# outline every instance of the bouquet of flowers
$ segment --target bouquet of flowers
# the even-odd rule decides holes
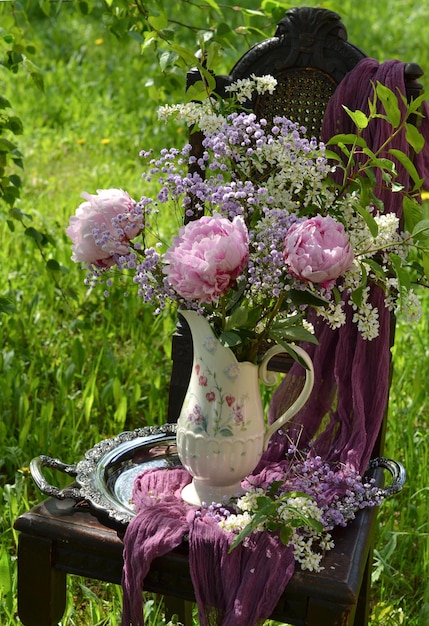
[[[422,278],[427,221],[419,223],[418,184],[409,192],[397,185],[395,162],[371,153],[359,136],[332,138],[332,146],[339,146],[347,156],[346,164],[323,144],[305,137],[303,130],[286,118],[276,118],[271,126],[248,111],[224,113],[225,103],[209,98],[203,102],[161,107],[161,120],[173,115],[203,132],[203,154],[198,158],[192,154],[190,145],[162,150],[155,158],[150,150],[140,153],[147,164],[146,181],[158,176],[159,188],[156,198],[145,196],[136,202],[124,190],[98,190],[97,195],[83,194],[85,199],[71,219],[67,232],[73,243],[73,261],[85,263],[89,270],[88,282],[101,279],[114,268],[131,277],[143,302],[153,304],[157,313],[170,303],[194,309],[207,316],[221,341],[234,350],[239,360],[257,361],[262,343],[272,341],[285,344],[290,341],[317,341],[305,316],[311,307],[335,329],[345,323],[344,302],[350,302],[354,310],[354,319],[363,337],[370,340],[378,334],[377,311],[367,302],[368,286],[371,281],[383,286],[387,308],[403,310],[412,318],[418,316],[419,306],[412,287],[413,280]],[[406,198],[407,215],[413,215],[413,233],[401,231],[397,216],[384,210],[368,182],[374,180],[374,168],[382,170],[383,183]],[[231,99],[239,106],[253,88],[260,92],[275,90],[275,80],[270,77],[255,77],[231,86]],[[178,219],[178,231],[171,243],[165,242],[157,218],[165,207],[164,221]],[[362,127],[372,120],[355,115]],[[374,94],[383,98],[380,85]],[[397,127],[408,123],[402,119]]]
[[[293,357],[298,358],[288,342],[317,341],[307,315],[311,309],[335,330],[346,323],[346,307],[352,308],[353,321],[364,339],[371,342],[378,334],[378,311],[369,301],[370,284],[376,284],[384,291],[386,308],[393,311],[403,310],[411,321],[421,314],[413,285],[426,280],[429,223],[423,219],[419,199],[422,183],[409,157],[385,143],[376,153],[364,141],[361,131],[380,116],[391,125],[391,138],[403,131],[414,151],[422,150],[423,137],[409,122],[410,115],[419,115],[420,99],[405,105],[406,113],[398,116],[397,95],[377,83],[369,116],[360,111],[348,111],[357,128],[356,134],[334,136],[327,145],[305,136],[305,130],[283,117],[274,118],[272,125],[245,109],[252,90],[273,92],[276,82],[272,77],[252,77],[229,86],[230,98],[222,101],[212,95],[203,102],[161,107],[160,120],[173,116],[202,133],[202,153],[194,155],[190,144],[162,150],[157,156],[150,150],[140,153],[146,164],[145,179],[149,188],[157,177],[157,197],[143,196],[137,201],[120,189],[99,190],[96,195],[85,194],[66,231],[73,243],[73,260],[87,265],[87,283],[104,282],[107,296],[112,279],[119,274],[134,285],[139,296],[159,313],[168,305],[194,310],[207,317],[220,341],[233,350],[239,361],[258,362],[263,345],[279,342]],[[380,503],[380,492],[347,467],[337,469],[338,475],[316,457],[311,468],[304,459],[290,482],[284,480],[260,487],[251,485],[234,512],[213,507],[223,528],[236,533],[235,545],[257,530],[279,530],[283,541],[292,542],[303,566],[316,570],[320,564],[311,547],[316,534],[323,550],[332,546],[328,529],[351,518],[356,508]],[[344,483],[346,499],[323,502],[322,476]],[[379,193],[386,188],[403,201],[403,223],[383,206]],[[409,187],[400,183],[399,167],[413,183]],[[171,242],[165,239],[175,219],[178,225]]]

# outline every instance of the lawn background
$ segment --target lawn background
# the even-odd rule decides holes
[[[15,139],[24,156],[23,187],[16,207],[22,210],[24,226],[13,219],[14,231],[8,226],[6,206],[0,210],[0,295],[10,300],[10,309],[0,314],[0,594],[0,624],[16,625],[16,534],[12,527],[15,517],[41,498],[27,470],[31,458],[43,453],[74,464],[99,440],[136,427],[164,421],[170,363],[169,344],[174,321],[167,313],[157,318],[134,297],[124,298],[119,287],[105,300],[101,290],[89,292],[83,283],[84,273],[70,259],[70,245],[64,232],[70,216],[81,201],[80,192],[110,187],[124,187],[134,198],[151,191],[142,184],[139,150],[181,144],[185,138],[183,128],[157,123],[156,104],[181,100],[186,68],[167,64],[164,73],[157,62],[164,49],[160,41],[157,54],[150,45],[141,55],[141,42],[137,36],[116,36],[109,32],[104,2],[92,2],[92,13],[83,16],[74,2],[50,3],[50,17],[33,2],[28,2],[23,13],[16,2],[0,4],[0,24],[4,33],[11,21],[10,6],[16,10],[12,17],[36,47],[31,59],[37,65],[46,85],[42,93],[23,67],[16,74],[0,66],[1,89],[24,124],[24,133]],[[428,407],[427,388],[429,368],[428,297],[423,293],[425,316],[411,328],[399,319],[394,356],[395,363],[386,454],[405,463],[409,477],[403,491],[381,507],[373,573],[372,625],[429,626],[428,442]],[[429,9],[410,0],[377,1],[317,3],[341,14],[352,42],[380,61],[396,57],[429,68]],[[176,38],[191,50],[198,48],[197,29],[224,22],[230,27],[216,71],[225,72],[248,46],[274,31],[275,16],[293,4],[264,1],[265,12],[273,9],[274,16],[254,17],[224,2],[221,17],[202,0],[199,7],[182,1],[173,5],[167,16],[175,20]],[[119,623],[121,607],[120,588],[75,577],[69,589],[64,625],[114,625]],[[161,604],[153,597],[145,609],[152,625],[163,624]],[[55,259],[57,271],[47,271],[46,260]],[[244,0],[241,4],[255,10],[258,3]],[[180,26],[179,21],[192,26],[193,30]],[[429,71],[423,82],[428,89]],[[309,0],[298,4],[317,5]],[[60,484],[62,476],[51,477]],[[168,0],[158,4],[169,8]]]

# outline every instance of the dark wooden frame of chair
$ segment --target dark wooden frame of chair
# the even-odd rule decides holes
[[[120,584],[122,571],[122,536],[124,528],[90,507],[78,505],[74,500],[49,498],[18,518],[14,527],[19,531],[18,560],[18,613],[24,626],[51,626],[58,623],[64,613],[67,573]],[[344,76],[365,54],[348,42],[346,31],[337,14],[321,9],[300,8],[290,10],[279,24],[274,37],[255,46],[239,60],[228,77],[218,77],[219,89],[229,81],[255,74],[274,74],[280,81],[280,98],[269,101],[266,97],[257,98],[253,104],[256,114],[285,114],[319,134],[326,102]],[[367,509],[359,512],[356,518],[347,528],[334,530],[335,548],[325,556],[324,571],[318,574],[297,569],[272,616],[275,619],[299,626],[365,626],[368,622],[372,551],[377,514],[375,509]],[[165,596],[167,618],[176,612],[184,624],[192,624],[191,607],[194,597],[186,547],[184,543],[172,552],[155,560],[145,581],[145,590]],[[185,329],[179,325],[172,347],[173,366],[170,386],[169,423],[177,420],[187,386],[186,372],[190,371],[192,360],[189,337]],[[417,64],[409,64],[405,69],[408,97],[416,97],[422,91],[418,79],[423,73]],[[372,455],[382,454],[386,418]],[[271,367],[277,371],[285,371],[288,366],[278,359]],[[196,152],[200,145],[198,136],[192,136]],[[292,97],[299,81],[299,98]],[[317,87],[317,99],[310,87],[311,83]],[[376,479],[381,483],[381,471],[376,471]]]

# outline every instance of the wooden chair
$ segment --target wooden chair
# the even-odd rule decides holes
[[[20,619],[25,626],[51,626],[58,623],[64,612],[67,574],[73,574],[120,584],[122,568],[122,535],[124,528],[91,507],[77,505],[74,499],[49,498],[16,520],[15,528],[20,531],[18,551],[18,608]],[[275,97],[259,97],[253,104],[255,112],[266,117],[283,114],[307,127],[312,134],[319,135],[326,103],[343,77],[365,54],[348,42],[345,28],[335,13],[321,9],[300,8],[290,10],[277,26],[275,36],[255,46],[239,60],[228,77],[219,78],[220,83],[256,74],[272,74],[280,81]],[[376,509],[368,509],[360,512],[348,527],[334,531],[335,548],[326,555],[323,572],[315,574],[297,569],[272,616],[277,620],[300,626],[365,626],[368,622],[372,548],[376,523]],[[176,612],[183,624],[191,624],[191,607],[194,597],[187,556],[187,546],[183,546],[154,561],[145,583],[145,590],[163,594],[166,600],[167,617]],[[187,386],[186,372],[190,371],[192,356],[186,332],[180,326],[173,342],[172,356],[173,362],[168,420],[173,423],[177,419]],[[406,69],[409,98],[422,91],[417,79],[423,74],[417,65],[411,63]],[[384,432],[380,432],[373,457],[382,455]],[[279,361],[272,364],[273,369],[284,371],[284,364]],[[198,137],[193,136],[194,148],[198,149]]]

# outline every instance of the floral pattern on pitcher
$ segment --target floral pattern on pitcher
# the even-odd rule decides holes
[[[218,382],[217,373],[210,370],[201,358],[199,363],[194,364],[194,370],[198,380],[198,386],[206,388],[204,405],[198,402],[191,404],[194,393],[190,393],[189,400],[188,422],[194,433],[205,433],[210,436],[232,437],[237,430],[244,432],[247,428],[244,409],[245,405],[248,400],[247,394],[236,397],[230,390],[226,393]],[[239,364],[232,363],[225,368],[223,372],[229,382],[233,384],[238,377],[240,369]],[[204,347],[210,352],[214,349],[205,344]]]

